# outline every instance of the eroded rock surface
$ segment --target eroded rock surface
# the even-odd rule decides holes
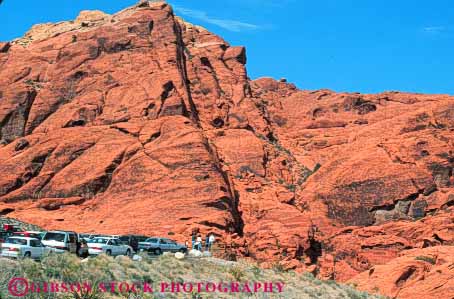
[[[398,257],[386,264],[373,267],[367,271],[358,275],[349,282],[356,284],[361,289],[366,290],[372,293],[381,290],[382,293],[394,298],[451,298],[453,293],[454,287],[453,264],[454,246],[436,246],[423,249],[414,249],[402,252]]]
[[[216,232],[223,255],[252,258],[270,267],[280,263],[284,268],[310,271],[323,278],[358,281],[364,286],[377,279],[363,274],[382,265],[389,271],[401,272],[403,252],[424,252],[441,246],[437,258],[449,261],[453,253],[450,246],[454,245],[454,146],[454,98],[446,95],[429,95],[388,92],[380,94],[336,93],[328,90],[302,91],[283,80],[264,78],[252,81],[247,77],[245,48],[231,46],[221,38],[200,27],[187,23],[175,16],[170,6],[162,2],[143,2],[111,16],[100,12],[83,12],[75,21],[34,26],[22,39],[0,44],[0,171],[0,213],[46,227],[104,233],[139,233],[153,235],[170,235],[181,241],[188,239],[193,229]],[[405,298],[414,298],[407,283],[392,285],[377,283],[378,292]],[[429,296],[452,291],[449,287],[437,288],[433,285],[420,290]],[[448,265],[442,270],[452,277],[454,269]]]

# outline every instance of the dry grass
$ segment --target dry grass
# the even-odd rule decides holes
[[[82,298],[86,299],[111,298],[269,298],[334,298],[378,298],[356,290],[350,286],[340,285],[334,282],[323,282],[315,278],[310,274],[298,274],[294,272],[278,272],[271,270],[264,270],[255,265],[244,262],[230,262],[213,258],[176,260],[173,256],[163,256],[153,260],[146,257],[140,262],[134,261],[126,257],[113,258],[104,255],[81,262],[77,257],[67,254],[53,254],[38,262],[27,260],[12,261],[0,258],[0,298],[16,298],[9,296],[7,288],[8,282],[13,276],[25,277],[30,281],[89,282],[93,285],[103,282],[119,281],[148,283],[153,285],[154,293],[117,293],[111,294],[97,290],[82,294],[32,294],[22,298]],[[216,283],[234,281],[243,282],[285,282],[284,293],[251,293],[182,293],[176,294],[159,292],[160,282],[212,282]]]

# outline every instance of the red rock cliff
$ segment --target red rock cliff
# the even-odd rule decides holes
[[[252,81],[247,78],[245,48],[231,46],[221,38],[200,27],[189,24],[176,17],[168,4],[144,2],[113,15],[96,12],[82,12],[75,21],[34,26],[23,38],[0,45],[0,213],[47,227],[105,233],[140,233],[152,235],[172,235],[181,241],[188,238],[192,229],[215,232],[227,246],[227,254],[249,257],[269,266],[279,263],[286,268],[312,271],[321,277],[346,281],[350,279],[365,289],[403,298],[415,298],[422,294],[441,298],[447,294],[453,295],[454,193],[453,167],[454,98],[446,95],[427,95],[390,92],[374,95],[332,92],[328,90],[301,91],[291,84],[266,78]],[[389,271],[395,275],[384,278]]]

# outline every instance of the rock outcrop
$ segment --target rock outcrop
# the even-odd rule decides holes
[[[144,2],[113,15],[96,12],[83,12],[75,21],[34,26],[22,39],[0,44],[0,185],[0,213],[45,227],[104,233],[139,233],[153,235],[170,235],[181,241],[188,239],[192,230],[216,233],[224,255],[251,258],[271,267],[278,263],[285,268],[310,271],[325,279],[350,280],[367,289],[375,282],[378,293],[412,299],[414,289],[431,296],[454,292],[448,282],[437,289],[438,276],[451,277],[454,239],[454,137],[454,98],[446,95],[429,95],[388,92],[380,94],[336,93],[328,90],[302,91],[283,80],[264,78],[252,81],[247,77],[245,48],[233,46],[201,27],[187,23],[177,17],[165,2]],[[415,289],[406,282],[389,285],[394,276],[378,278],[369,271],[400,273],[411,266],[417,271],[424,262],[411,258],[436,250],[442,271],[425,275],[424,287]]]
[[[437,246],[422,249],[414,249],[402,252],[399,256],[386,264],[373,267],[352,279],[351,282],[359,287],[372,293],[380,290],[385,293],[394,298],[452,298],[454,287],[454,278],[453,274],[454,256],[454,246]]]

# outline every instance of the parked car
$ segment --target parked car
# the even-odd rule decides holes
[[[78,242],[79,242],[77,233],[69,231],[50,231],[46,232],[42,239],[42,243],[46,246],[51,248],[53,252],[62,253],[66,251],[72,253],[77,253],[78,249]]]
[[[81,239],[85,239],[87,242],[92,239],[96,237],[98,235],[94,234],[79,234],[79,238]]]
[[[15,232],[14,231],[13,236],[18,236],[34,238],[41,240],[45,233],[44,232],[36,231],[24,231],[20,232]]]
[[[13,233],[11,232],[5,231],[1,231],[0,234],[0,243],[3,243],[8,237],[12,236]]]
[[[120,236],[118,235],[116,235],[102,234],[99,234],[95,236],[97,237],[112,238],[118,239]]]
[[[98,255],[102,253],[113,256],[122,255],[130,256],[133,251],[132,247],[124,244],[117,238],[101,237],[97,237],[87,242],[90,255]]]
[[[157,255],[159,255],[163,253],[164,252],[181,252],[185,253],[187,251],[187,247],[185,245],[179,244],[175,241],[170,239],[157,237],[151,237],[153,238],[149,238],[143,242],[139,242],[139,250],[144,251],[148,251],[149,253],[153,253]]]
[[[2,246],[1,257],[24,258],[30,258],[39,259],[50,251],[50,249],[44,246],[39,239],[35,238],[15,236],[6,239]]]
[[[4,223],[3,226],[3,230],[0,231],[0,244],[4,242],[8,237],[13,236],[14,233],[20,231],[20,228],[16,225],[9,223]],[[0,248],[1,250],[1,246]]]
[[[139,249],[139,242],[144,242],[144,241],[149,238],[147,236],[135,235],[127,235],[123,236],[120,236],[120,240],[123,244],[131,246],[134,251],[137,252]]]
[[[17,225],[8,223],[4,223],[6,224],[3,224],[3,230],[9,232],[16,232],[21,230]]]

